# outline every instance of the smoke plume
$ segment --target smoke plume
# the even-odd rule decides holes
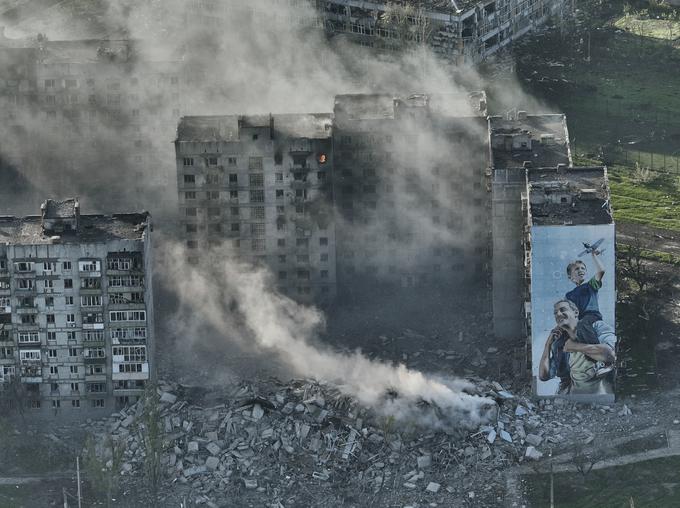
[[[473,426],[487,418],[495,403],[489,399],[474,395],[475,387],[467,381],[451,377],[427,375],[410,369],[402,364],[396,365],[370,360],[357,351],[352,354],[344,354],[332,351],[315,340],[324,325],[324,316],[318,309],[301,305],[274,291],[270,273],[264,269],[256,269],[224,254],[229,250],[224,248],[211,252],[201,266],[185,265],[187,254],[182,247],[169,241],[163,245],[165,263],[158,272],[167,275],[162,282],[170,286],[179,298],[179,306],[172,323],[178,335],[196,341],[210,334],[213,348],[235,341],[243,346],[259,348],[262,358],[273,355],[278,356],[296,375],[333,383],[343,392],[380,415],[394,417],[399,423],[446,430]],[[423,404],[431,406],[431,410],[423,410]]]

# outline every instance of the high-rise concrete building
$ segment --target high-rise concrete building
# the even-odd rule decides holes
[[[219,247],[224,254],[229,252],[253,263],[268,266],[275,275],[279,290],[302,301],[324,302],[333,298],[336,292],[335,257],[335,229],[330,188],[333,160],[331,140],[332,117],[329,113],[290,115],[185,117],[179,123],[175,145],[176,149],[181,231],[185,239],[190,261],[196,261],[209,247]]]
[[[569,137],[565,114],[548,114],[530,115],[523,111],[516,111],[504,117],[496,116],[489,117],[489,149],[491,153],[492,191],[491,223],[493,243],[492,256],[492,272],[494,332],[498,337],[517,337],[526,333],[526,320],[529,310],[526,304],[528,300],[526,293],[529,275],[529,260],[525,255],[524,240],[528,231],[525,219],[528,202],[526,194],[528,169],[553,168],[572,165]]]
[[[392,287],[459,284],[465,281],[485,284],[489,242],[488,227],[488,196],[485,172],[488,165],[486,126],[486,96],[482,91],[468,94],[424,94],[401,98],[389,94],[367,95],[339,95],[335,99],[333,137],[334,157],[333,189],[337,221],[338,283],[342,290],[363,287],[378,287],[383,283]]]
[[[546,25],[551,18],[561,23],[574,12],[574,0],[424,0],[415,2],[400,0],[395,1],[381,0],[368,1],[358,0],[317,1],[317,6],[324,20],[326,32],[332,35],[341,35],[362,45],[388,50],[399,50],[410,44],[422,44],[428,46],[441,57],[457,64],[480,62],[530,31]]]
[[[42,201],[45,189],[56,195],[68,195],[74,189],[104,208],[115,206],[123,195],[127,206],[146,207],[150,199],[156,210],[170,208],[167,191],[175,175],[166,169],[173,158],[166,141],[173,136],[174,125],[180,116],[187,83],[180,65],[171,51],[151,57],[139,50],[137,40],[83,40],[61,41],[5,38],[0,29],[0,70],[4,78],[0,90],[0,179],[0,198],[27,213]],[[129,186],[129,181],[144,181],[144,186]],[[22,195],[22,202],[12,202],[15,195]],[[108,193],[96,193],[103,187],[108,188]],[[147,132],[156,132],[158,136],[149,136]]]
[[[151,222],[148,213],[101,215],[81,215],[78,200],[69,199],[64,201],[47,200],[42,207],[40,216],[0,217],[0,325],[0,385],[3,402],[8,407],[24,404],[38,414],[73,416],[92,412],[102,414],[121,408],[137,399],[143,392],[146,382],[153,377],[153,349],[154,345],[151,254]]]

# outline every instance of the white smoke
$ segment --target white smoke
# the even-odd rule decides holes
[[[274,291],[270,273],[264,269],[257,269],[224,255],[225,250],[216,251],[205,257],[213,260],[210,268],[185,265],[186,253],[181,246],[167,243],[163,248],[167,265],[158,273],[167,274],[163,282],[170,285],[179,297],[179,309],[174,323],[184,336],[199,340],[206,334],[205,326],[209,325],[212,333],[220,337],[213,345],[235,341],[261,348],[263,355],[272,354],[282,359],[296,375],[333,383],[343,393],[355,398],[361,404],[384,416],[390,416],[402,423],[447,430],[475,425],[484,420],[495,403],[489,399],[471,394],[475,387],[465,380],[442,376],[433,376],[409,369],[405,366],[370,360],[359,351],[349,354],[336,353],[314,341],[324,326],[324,316],[317,308],[304,306]],[[429,404],[431,410],[422,409]]]

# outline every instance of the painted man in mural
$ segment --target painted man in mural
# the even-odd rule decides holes
[[[613,365],[615,358],[614,348],[616,339],[613,329],[601,320],[591,323],[598,340],[597,345],[578,342],[577,333],[579,313],[578,307],[572,301],[565,299],[554,303],[554,315],[557,326],[552,330],[546,342],[539,366],[539,379],[544,382],[556,377],[561,378],[557,394],[588,394],[607,393],[611,392],[611,388],[606,385],[605,377],[598,372],[601,364]]]

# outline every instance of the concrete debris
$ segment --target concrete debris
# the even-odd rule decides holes
[[[543,439],[541,436],[534,434],[530,434],[532,433],[526,435],[525,440],[528,444],[534,446],[534,447],[538,446],[542,443]]]
[[[160,420],[164,446],[161,457],[164,485],[170,493],[174,484],[190,490],[191,497],[207,507],[212,503],[219,507],[225,499],[249,500],[242,505],[263,506],[301,506],[322,505],[338,486],[350,493],[376,493],[387,488],[399,491],[403,505],[424,506],[422,497],[426,492],[437,506],[454,506],[456,501],[466,497],[481,507],[487,494],[475,486],[493,481],[499,470],[526,460],[538,460],[544,455],[537,447],[564,444],[566,432],[584,438],[582,422],[589,418],[569,402],[541,401],[535,404],[520,395],[513,395],[498,383],[486,383],[480,393],[501,400],[492,421],[484,422],[477,431],[460,430],[455,434],[432,430],[422,432],[398,428],[331,385],[309,380],[294,380],[284,384],[242,385],[210,398],[210,403],[192,401],[186,397],[192,390],[167,382],[160,393]],[[145,451],[140,427],[135,423],[143,409],[142,401],[102,421],[98,436],[109,435],[125,443],[122,473],[127,482],[143,481]],[[334,498],[328,505],[343,505],[343,498]],[[168,498],[167,506],[177,505],[176,500]]]
[[[433,482],[431,482],[427,485],[426,490],[427,491],[433,493],[437,493],[439,490],[441,486],[439,483]]]
[[[177,396],[171,393],[167,392],[163,392],[160,397],[160,402],[165,403],[173,404],[177,401]]]
[[[628,406],[624,404],[622,409],[618,412],[618,416],[628,416],[632,415],[632,411],[628,408]]]
[[[543,453],[539,451],[533,446],[528,446],[525,453],[525,457],[526,457],[533,460],[538,460],[542,458],[543,454]]]

